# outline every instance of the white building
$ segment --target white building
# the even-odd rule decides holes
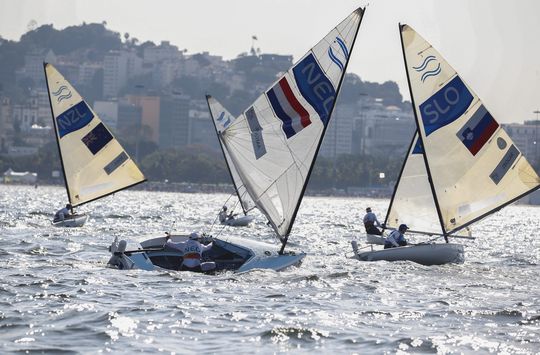
[[[503,124],[502,126],[530,163],[535,164],[540,164],[540,121],[525,121],[524,124],[515,123],[507,124]]]
[[[112,98],[118,97],[119,92],[126,84],[128,79],[143,73],[143,60],[137,56],[135,52],[127,51],[110,51],[105,57],[103,67],[104,72],[103,83],[103,97]]]
[[[117,127],[118,117],[118,101],[95,101],[94,104],[93,109],[98,116],[99,116],[106,126],[110,128],[111,130],[116,131]]]
[[[384,106],[382,101],[376,99],[374,102],[367,104],[362,116],[356,123],[355,132],[355,147],[359,152],[368,155],[384,155],[393,154],[404,155],[411,142],[416,128],[415,119],[412,110],[408,111],[404,111],[398,107],[394,106]]]
[[[352,142],[353,138],[354,122],[359,116],[359,107],[355,104],[344,105],[343,104],[335,106],[335,108],[324,138],[321,148],[320,155],[331,159],[343,154],[352,154]]]
[[[14,172],[10,167],[3,175],[3,182],[6,183],[18,183],[35,184],[37,181],[37,173],[27,172]]]
[[[124,86],[127,80],[127,57],[123,51],[110,51],[104,58],[103,71],[104,69],[103,84],[103,93],[104,97],[117,97],[120,88]]]
[[[183,52],[179,51],[177,46],[171,45],[169,41],[162,41],[159,46],[149,46],[144,49],[143,56],[143,60],[144,64],[158,64],[164,61],[175,61],[183,57]]]

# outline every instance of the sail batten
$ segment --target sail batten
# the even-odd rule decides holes
[[[146,181],[143,174],[98,116],[68,81],[50,64],[44,63],[44,67],[55,133],[65,181],[68,199],[73,207],[79,206]]]
[[[535,190],[540,187],[540,178],[508,135],[479,98],[466,84],[460,76],[432,46],[409,26],[403,24],[400,28],[404,58],[419,136],[418,140],[422,143],[426,170],[444,234],[455,233]]]
[[[285,244],[294,222],[317,154],[337,99],[363,14],[363,9],[357,9],[333,29],[277,80],[222,132],[223,143],[246,189],[257,207],[265,214],[276,233]]]

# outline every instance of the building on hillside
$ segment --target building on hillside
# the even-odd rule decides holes
[[[190,137],[189,100],[187,97],[180,95],[168,95],[160,97],[159,128],[159,147],[164,149],[173,148],[179,148],[188,145]]]
[[[3,174],[3,182],[7,184],[10,183],[34,184],[37,182],[37,173],[27,172],[15,172],[10,168],[5,172]]]
[[[329,158],[334,158],[340,155],[353,153],[352,149],[353,147],[352,142],[353,138],[354,122],[358,118],[359,114],[358,106],[355,104],[342,104],[336,106],[326,132],[321,148],[320,155]]]
[[[94,111],[109,129],[111,129],[115,133],[117,133],[118,111],[118,103],[115,99],[111,101],[95,101],[93,107]]]
[[[14,129],[12,118],[12,108],[10,99],[8,97],[4,97],[0,90],[0,153],[6,153],[8,148],[12,143],[13,139]]]
[[[366,104],[363,114],[355,123],[355,148],[358,149],[360,154],[373,155],[377,156],[386,155],[398,155],[404,157],[412,139],[416,128],[415,121],[412,110],[405,111],[396,106],[384,106],[381,100],[375,99],[373,102]]]
[[[104,58],[103,71],[103,96],[107,98],[117,98],[120,91],[126,84],[128,79],[143,73],[143,62],[141,58],[137,56],[135,52],[122,50],[120,51],[114,50],[116,51],[110,51]]]
[[[160,113],[160,96],[142,96],[130,95],[126,97],[127,101],[141,108],[141,127],[144,140],[153,142],[159,145],[159,135]]]
[[[117,129],[118,133],[121,137],[133,139],[136,135],[136,139],[140,139],[140,133],[142,118],[142,111],[141,107],[134,104],[125,99],[123,99],[118,101],[118,108]]]
[[[54,134],[55,134],[51,126],[45,126],[33,125],[25,134],[23,138],[25,143],[30,147],[35,147],[39,148],[44,146],[49,143],[53,143],[55,141]]]
[[[183,52],[179,51],[178,46],[171,45],[169,41],[162,41],[160,45],[158,46],[153,45],[145,47],[143,53],[143,62],[146,64],[152,64],[154,65],[159,64],[164,61],[175,61],[182,57],[183,57]]]
[[[189,144],[206,146],[216,151],[220,151],[220,148],[214,125],[209,115],[208,109],[190,109],[189,111],[190,129]]]
[[[30,156],[32,156],[38,153],[39,149],[38,147],[32,146],[15,146],[13,145],[8,147],[7,154],[8,157],[15,158]]]
[[[36,48],[27,52],[24,56],[24,64],[21,68],[16,70],[15,76],[18,83],[26,79],[31,79],[32,83],[36,86],[40,87],[45,85],[45,81],[43,65],[44,62],[51,63],[56,63],[56,56],[52,50],[40,48],[41,49]]]
[[[502,126],[530,163],[534,165],[540,166],[540,121],[526,121],[522,124],[518,123],[502,124]]]

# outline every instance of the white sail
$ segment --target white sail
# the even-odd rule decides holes
[[[401,31],[404,56],[419,131],[427,161],[427,171],[431,176],[436,202],[442,218],[442,227],[446,234],[458,230],[539,187],[540,179],[508,135],[491,115],[477,96],[433,47],[409,26],[403,24]]]
[[[331,115],[363,14],[363,9],[357,9],[336,27],[284,74],[243,113],[222,132],[222,139],[234,165],[249,194],[259,209],[266,215],[277,234],[281,237],[285,237],[289,234],[305,189],[309,175],[327,125]]]
[[[65,78],[50,64],[44,64],[45,73],[56,135],[65,178],[66,185],[69,201],[73,207],[77,206],[145,181],[145,177],[133,161],[95,113]]]
[[[400,224],[406,224],[411,230],[415,231],[438,234],[443,234],[442,230],[428,177],[424,159],[422,146],[418,139],[418,134],[415,133],[413,140],[406,159],[402,168],[402,172],[396,185],[386,218],[385,225],[390,228],[398,228]]]
[[[231,175],[232,180],[243,210],[246,215],[249,210],[254,209],[255,204],[249,195],[242,181],[239,176],[235,166],[232,162],[229,154],[225,146],[223,145],[221,137],[222,132],[232,124],[236,118],[232,115],[214,98],[208,95],[206,96],[211,116],[218,136],[218,140],[225,158],[227,166]]]

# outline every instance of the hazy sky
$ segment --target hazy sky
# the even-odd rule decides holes
[[[540,107],[540,0],[373,0],[369,1],[335,0],[0,0],[0,37],[18,40],[25,31],[30,21],[35,20],[39,25],[52,23],[57,28],[89,22],[107,21],[109,29],[122,33],[126,32],[142,41],[149,40],[156,42],[167,40],[190,53],[205,51],[230,59],[250,49],[252,35],[259,37],[256,45],[265,53],[293,54],[296,60],[356,7],[368,5],[348,70],[357,74],[363,79],[376,82],[397,81],[405,98],[409,97],[400,44],[398,22],[407,23],[433,44],[480,97],[491,112],[500,122],[518,122],[536,117],[532,112]]]

